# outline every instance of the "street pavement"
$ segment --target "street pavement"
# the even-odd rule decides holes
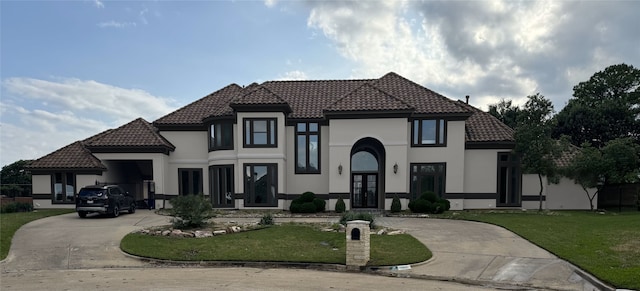
[[[121,253],[118,242],[129,232],[146,227],[169,224],[169,218],[147,210],[139,210],[134,214],[124,214],[117,218],[94,216],[81,220],[75,213],[37,220],[22,227],[14,236],[9,256],[0,264],[1,270],[0,278],[2,290],[84,290],[88,289],[141,290],[203,290],[208,289],[243,290],[354,290],[369,289],[376,290],[398,288],[405,290],[458,290],[501,289],[564,290],[597,290],[608,289],[605,285],[575,267],[503,228],[482,223],[442,219],[378,217],[375,222],[381,226],[405,231],[424,243],[433,252],[433,258],[426,262],[412,265],[410,269],[400,271],[385,267],[369,274],[290,269],[174,267],[137,259]],[[306,217],[302,218],[275,218],[276,224],[292,221],[335,223],[338,217]],[[214,219],[217,223],[256,223],[260,218],[234,217],[222,217]]]

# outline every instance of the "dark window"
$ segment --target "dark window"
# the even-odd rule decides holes
[[[225,121],[223,122],[217,122],[210,125],[210,129],[209,148],[210,151],[217,150],[228,150],[233,149],[233,123],[229,121]]]
[[[222,165],[218,166],[210,166],[210,190],[213,207],[223,208],[234,207],[235,205],[234,192],[233,165]]]
[[[60,173],[54,173],[52,176],[52,189],[54,194],[53,197],[53,203],[70,203],[74,202],[75,191],[76,187],[76,179],[75,174],[67,172]]]
[[[252,119],[248,118],[244,120],[244,147],[277,147],[277,140],[276,119]]]
[[[302,122],[296,124],[296,137],[295,146],[296,152],[295,156],[296,160],[296,173],[320,173],[320,138],[319,140],[320,132],[320,128],[318,123],[308,122]]]
[[[510,153],[498,153],[498,186],[497,184],[498,197],[497,206],[521,206],[521,172],[520,163],[517,155]]]
[[[414,200],[418,198],[423,194],[428,191],[434,192],[438,196],[442,198],[445,192],[446,174],[446,163],[426,163],[424,164],[411,164],[411,191],[412,199]]]
[[[447,124],[446,120],[440,119],[418,119],[413,121],[412,126],[412,146],[446,146],[446,132]]]
[[[179,195],[198,194],[203,194],[202,169],[200,168],[178,168],[179,174]]]
[[[244,164],[244,184],[245,206],[277,206],[277,201],[276,197],[278,188],[277,187],[277,164]]]

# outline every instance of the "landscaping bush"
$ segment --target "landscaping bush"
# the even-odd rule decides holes
[[[200,227],[206,224],[209,218],[213,217],[212,207],[209,201],[201,194],[199,195],[186,195],[175,197],[170,200],[172,207],[170,210],[170,214],[175,217],[171,221],[174,228],[191,228]]]
[[[259,223],[259,225],[267,226],[268,225],[274,225],[274,220],[272,215],[270,214],[272,213],[268,213],[264,215],[263,215]]]
[[[325,211],[326,201],[320,198],[316,198],[314,192],[304,192],[300,197],[295,199],[291,202],[290,209],[290,213],[313,213]]]
[[[335,208],[335,212],[338,213],[344,213],[346,211],[346,207],[345,203],[341,197],[339,197],[336,203]]]
[[[346,226],[346,225],[348,221],[359,220],[369,221],[370,223],[370,228],[373,229],[375,228],[375,218],[373,214],[372,213],[364,212],[347,212],[342,215],[340,220],[339,223]]]
[[[318,198],[315,198],[313,201],[313,202],[316,207],[316,212],[324,212],[326,207],[326,201],[322,199]]]
[[[430,213],[437,214],[442,213],[450,209],[450,202],[445,199],[437,197],[433,192],[428,191],[421,195],[419,199],[410,202],[408,206],[411,211],[415,213]]]
[[[391,204],[391,208],[390,209],[392,213],[396,213],[400,212],[402,207],[401,204],[399,197],[396,194],[393,199]]]
[[[3,205],[0,209],[0,213],[5,213],[24,212],[29,212],[33,211],[33,205],[32,203],[22,202],[13,202]]]

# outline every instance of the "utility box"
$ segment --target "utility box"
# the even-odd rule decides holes
[[[348,269],[359,269],[362,267],[366,266],[370,259],[370,221],[355,220],[347,222],[346,235],[346,264]]]

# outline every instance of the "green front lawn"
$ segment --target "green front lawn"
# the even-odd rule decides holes
[[[610,212],[603,214],[585,211],[556,211],[539,213],[535,211],[522,212],[474,211],[447,212],[443,217],[448,218],[471,220],[490,223],[504,227],[564,259],[576,265],[603,280],[619,288],[627,288],[640,290],[640,212]]]
[[[10,249],[12,239],[16,231],[23,225],[35,220],[46,217],[69,213],[74,212],[74,209],[46,209],[42,210],[36,210],[32,212],[6,213],[0,214],[0,261],[6,258]]]
[[[284,224],[257,230],[206,238],[177,238],[145,235],[135,233],[129,234],[121,241],[121,248],[128,253],[144,257],[181,261],[255,261],[278,262],[304,262],[345,264],[345,257],[346,245],[344,233],[328,232],[323,232],[309,225],[293,224]],[[394,236],[372,236],[371,265],[394,265],[415,263],[424,261],[430,258],[432,254],[424,245],[410,235],[403,234]]]

